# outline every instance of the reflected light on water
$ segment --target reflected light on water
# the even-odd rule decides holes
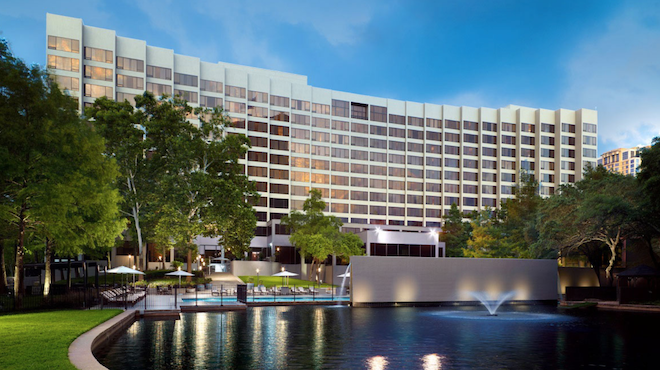
[[[442,361],[444,358],[444,356],[440,356],[436,354],[428,354],[422,357],[423,365],[422,365],[424,370],[437,370],[442,369]]]
[[[371,370],[384,370],[388,364],[388,362],[386,358],[382,356],[376,356],[369,358],[367,361],[368,368]]]

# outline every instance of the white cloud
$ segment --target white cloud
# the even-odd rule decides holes
[[[639,8],[627,8],[608,23],[606,32],[589,38],[583,42],[567,65],[569,85],[564,96],[563,106],[573,109],[582,108],[597,109],[599,120],[599,144],[601,152],[618,147],[629,147],[641,144],[649,144],[653,136],[660,134],[660,9],[641,5]]]

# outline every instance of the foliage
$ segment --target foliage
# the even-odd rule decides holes
[[[343,224],[337,217],[323,215],[326,204],[322,199],[320,191],[312,188],[309,198],[305,200],[303,207],[304,214],[296,210],[282,218],[282,224],[288,226],[291,232],[290,241],[297,249],[303,257],[308,256],[313,258],[311,270],[315,272],[315,266],[323,261],[330,255],[335,255],[347,259],[351,256],[364,254],[362,247],[364,243],[356,234],[340,232],[340,228]],[[309,278],[312,279],[312,273]]]
[[[171,264],[173,268],[178,269],[182,267],[183,266],[183,262],[182,261],[174,260]]]
[[[270,288],[274,286],[280,287],[283,286],[283,280],[285,287],[287,279],[285,278],[273,276],[267,276],[259,275],[259,280],[266,288]],[[294,285],[297,286],[307,287],[312,286],[316,287],[319,285],[306,280],[289,277],[288,280],[288,286],[293,287]],[[256,281],[257,277],[256,274],[252,276],[238,276],[242,281],[246,283]],[[321,288],[327,288],[334,287],[334,285],[326,283],[319,284]]]
[[[640,236],[647,244],[650,256],[656,268],[660,268],[660,250],[658,240],[660,237],[660,136],[653,139],[651,148],[641,150],[640,155],[642,161],[637,174],[637,178],[643,192],[641,201],[640,208],[646,211],[642,218]]]
[[[122,312],[122,310],[114,309],[105,310],[65,311],[57,311],[0,316],[0,332],[5,334],[0,337],[0,368],[5,369],[76,369],[69,361],[68,354],[69,346],[78,336]]]
[[[467,243],[470,237],[472,230],[472,226],[470,223],[463,220],[463,216],[455,202],[450,207],[449,213],[443,216],[444,223],[442,231],[439,235],[439,241],[444,242],[446,247],[445,255],[448,257],[464,257],[464,251],[467,247]]]
[[[28,66],[12,55],[5,41],[0,41],[0,48],[0,166],[1,220],[9,220],[15,230],[16,296],[19,307],[24,293],[22,270],[25,256],[39,240],[46,241],[46,261],[50,261],[50,252],[66,256],[109,247],[120,234],[123,224],[118,215],[117,203],[119,198],[111,183],[117,174],[115,162],[103,155],[104,142],[88,123],[79,117],[76,102],[69,96],[64,94],[38,65]]]
[[[545,248],[552,248],[565,254],[573,252],[588,253],[587,258],[594,259],[594,248],[606,248],[610,256],[606,272],[607,278],[611,280],[611,273],[617,254],[617,248],[622,239],[634,236],[640,221],[639,190],[633,177],[608,172],[602,165],[596,168],[586,168],[583,180],[573,184],[562,185],[557,194],[546,201],[540,212],[540,235],[538,244]]]

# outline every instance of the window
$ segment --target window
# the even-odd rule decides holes
[[[74,91],[78,91],[79,89],[79,79],[74,77],[70,77],[55,75],[55,79],[60,88],[66,90]],[[118,101],[122,102],[123,100],[118,99]]]
[[[345,117],[349,117],[349,102],[345,101],[337,100],[332,99],[332,115],[334,116]]]
[[[497,150],[496,148],[482,147],[482,155],[484,156],[493,157],[497,157]]]
[[[424,127],[424,122],[423,118],[413,117],[408,116],[408,125],[411,126]]]
[[[270,127],[270,131],[271,135],[284,136],[289,136],[289,127],[275,125],[271,125]]]
[[[350,131],[350,126],[349,122],[332,120],[332,128],[333,130],[346,131]]]
[[[325,129],[329,129],[330,127],[330,120],[325,118],[316,117],[312,117],[312,127],[315,127]]]
[[[482,185],[482,194],[486,194],[495,195],[497,194],[497,188],[496,186],[488,185]]]
[[[415,169],[409,168],[407,171],[407,177],[410,178],[414,178],[419,179],[423,178],[423,170],[419,169]]]
[[[423,183],[413,182],[407,182],[407,190],[410,191],[423,191]]]
[[[348,213],[349,211],[349,206],[348,204],[344,204],[334,203],[333,201],[331,208],[331,212],[336,213]]]
[[[564,170],[575,170],[575,162],[565,161],[561,161],[561,169]],[[554,165],[552,169],[553,171],[554,169]],[[555,164],[553,163],[552,163],[553,165]]]
[[[348,186],[349,184],[349,177],[345,176],[331,175],[331,184],[333,185]]]
[[[174,72],[174,83],[177,84],[189,86],[193,87],[197,87],[198,85],[198,76],[191,75],[179,73]]]
[[[310,116],[301,115],[297,114],[292,114],[292,118],[291,122],[295,124],[305,125],[309,126],[310,124]]]
[[[289,106],[289,98],[280,96],[271,95],[270,100],[270,105],[279,107],[283,107],[288,108]]]
[[[574,146],[575,144],[575,137],[563,136],[561,138],[561,143],[564,145],[569,145]]]
[[[574,124],[562,123],[562,132],[571,133],[575,133],[575,126]]]
[[[405,116],[390,114],[389,117],[389,122],[392,123],[398,124],[405,125]]]
[[[227,101],[226,104],[226,109],[228,112],[235,113],[243,113],[241,114],[247,113],[245,109],[246,105],[245,103],[233,102]],[[149,85],[149,84],[150,83],[146,84]]]
[[[535,145],[535,137],[523,136],[521,136],[521,144],[526,145]]]
[[[428,166],[437,167],[441,167],[441,162],[440,158],[435,157],[431,157],[427,156],[426,159],[426,165]]]
[[[97,98],[104,96],[110,99],[114,98],[113,97],[113,88],[111,87],[102,86],[91,84],[84,84],[84,96],[88,97]]]
[[[250,116],[262,118],[268,118],[268,108],[255,106],[250,105],[248,108],[247,112],[248,116]],[[240,103],[243,104],[245,103]]]
[[[393,167],[389,167],[389,176],[394,177],[405,177],[405,169],[403,168]]]
[[[227,85],[226,87],[226,91],[225,92],[226,96],[245,99],[246,97],[246,90],[245,88],[232,86]]]
[[[516,138],[517,137],[513,136],[502,135],[501,140],[502,140],[502,144],[516,145]]]
[[[502,160],[501,163],[501,169],[510,170],[516,170],[516,162],[512,161]]]
[[[322,146],[312,145],[312,149],[311,153],[312,155],[323,156],[330,156],[330,148],[325,146]]]
[[[458,146],[455,146],[445,145],[445,154],[458,155],[460,154],[460,151]]]
[[[408,138],[423,140],[424,138],[424,132],[422,131],[414,130],[410,130],[409,128],[408,133]]]
[[[174,91],[174,95],[179,97],[184,100],[191,103],[197,103],[198,101],[198,93],[189,91],[175,89]]]
[[[478,192],[478,185],[472,185],[464,184],[463,187],[463,193],[473,194],[477,194]]]
[[[332,155],[332,157],[339,158],[349,158],[349,149],[333,148],[331,149]]]
[[[351,118],[366,120],[368,120],[369,119],[368,114],[368,105],[366,104],[352,102],[351,105]]]
[[[427,168],[426,173],[426,179],[439,180],[441,179],[441,171],[433,170],[428,170]]]
[[[459,198],[457,197],[445,197],[445,205],[450,206],[454,204],[458,205],[459,201]]]
[[[147,82],[146,90],[151,92],[155,95],[158,96],[167,95],[171,95],[172,90],[171,86]]]
[[[482,140],[484,144],[497,144],[497,136],[483,134],[482,136]]]
[[[482,160],[482,169],[497,169],[497,161],[487,160]]]
[[[429,192],[434,192],[438,193],[441,192],[441,186],[440,184],[427,182],[426,185],[426,191]]]
[[[239,118],[230,118],[231,124],[233,127],[241,129],[245,129],[245,119]]]
[[[449,120],[445,120],[445,128],[449,129],[460,130],[460,123],[459,121]]]
[[[329,115],[330,113],[330,106],[325,104],[313,103],[312,106],[312,111],[313,113]]]
[[[522,123],[521,126],[521,130],[522,132],[535,133],[535,125],[526,123]]]
[[[423,144],[419,143],[416,143],[408,142],[408,151],[411,152],[423,153],[423,148],[424,150]]]
[[[337,162],[333,161],[332,164],[332,171],[343,172],[349,172],[349,163]]]
[[[541,170],[547,170],[554,171],[555,167],[555,163],[550,161],[541,161],[541,167],[540,165]],[[561,162],[564,163],[564,161]]]
[[[287,112],[278,111],[274,110],[271,110],[270,117],[271,120],[273,120],[285,122],[289,122],[289,113]]]
[[[367,161],[368,159],[368,153],[367,151],[357,150],[351,150],[351,159],[358,160],[363,160]]]
[[[387,149],[387,140],[375,139],[370,139],[370,146],[371,148],[382,149]]]
[[[91,60],[99,62],[109,63],[113,63],[113,53],[111,50],[99,49],[100,48],[84,47],[84,60]]]
[[[289,178],[289,172],[288,170],[270,169],[270,178],[273,179],[279,179],[288,180]]]
[[[398,164],[405,164],[405,155],[391,154],[389,156],[389,163]]]
[[[266,167],[262,167],[248,166],[248,176],[265,177],[267,177],[267,173],[268,169]]]
[[[449,158],[445,158],[445,167],[456,168],[458,168],[460,165],[460,160],[458,159]]]
[[[497,132],[497,123],[485,122],[484,123],[483,121],[482,126],[483,131],[486,131]]]
[[[48,49],[57,50],[68,52],[79,53],[79,48],[80,44],[79,40],[72,39],[68,38],[53,36],[48,35]]]
[[[408,155],[407,158],[407,163],[410,165],[417,165],[422,166],[423,164],[423,157],[414,156]]]
[[[264,103],[268,103],[268,94],[263,92],[252,91],[248,91],[248,100],[253,102]]]
[[[464,159],[463,162],[463,167],[465,168],[478,169],[478,160],[466,159]]]
[[[477,122],[468,121],[464,121],[463,124],[464,131],[465,130],[479,131],[479,126]]]
[[[291,101],[291,108],[297,110],[306,111],[310,111],[310,102],[301,100],[293,99]]]
[[[437,128],[441,129],[442,127],[442,120],[437,119],[427,118],[426,121],[426,126],[429,127],[433,128]]]
[[[524,158],[534,158],[535,156],[535,151],[534,149],[530,149],[522,148],[521,151],[521,157]]]
[[[214,81],[206,80],[202,79],[201,81],[201,85],[200,87],[201,91],[205,91],[217,93],[223,93],[223,83]]]
[[[305,154],[309,154],[310,152],[310,146],[309,144],[295,143],[291,143],[291,151],[295,153]]]
[[[289,185],[283,184],[270,184],[270,193],[281,194],[289,194]]]
[[[248,159],[249,161],[260,162],[264,162],[264,163],[268,162],[268,154],[264,152],[260,152],[250,151],[248,153]],[[272,160],[272,155],[271,158]]]
[[[335,189],[331,190],[331,198],[336,199],[341,199],[345,200],[349,199],[349,192],[348,190],[344,190]]]
[[[370,186],[371,188],[380,189],[386,189],[387,187],[387,182],[386,180],[378,179],[370,179]]]
[[[389,141],[389,148],[390,150],[405,151],[405,143],[403,142],[393,141]]]
[[[571,149],[561,149],[561,157],[564,158],[575,158],[575,150]]]
[[[351,173],[356,173],[367,174],[369,166],[364,164],[358,164],[355,163],[351,164]]]
[[[405,129],[390,128],[389,131],[389,136],[392,137],[405,138],[406,131],[405,130]]]
[[[445,171],[444,174],[444,179],[447,180],[456,180],[456,181],[460,180],[460,174],[459,172],[449,171]]]
[[[465,133],[463,136],[463,139],[465,143],[471,143],[478,144],[479,140],[479,136]]]
[[[402,181],[389,180],[389,189],[392,190],[405,190],[405,183],[406,182]]]
[[[315,175],[314,172],[311,176],[311,181],[312,183],[323,184],[329,184],[330,179],[330,175],[326,174],[320,174],[316,173]]]
[[[357,123],[353,122],[351,125],[351,131],[357,133],[362,133],[367,134],[369,131],[369,126],[365,124]]]
[[[541,144],[546,145],[555,145],[555,139],[554,137],[546,136],[541,136]]]
[[[151,77],[156,78],[170,80],[172,79],[172,70],[169,68],[160,67],[154,66],[149,66],[148,64],[147,69],[147,77]]]
[[[502,148],[502,156],[505,157],[516,157],[516,149],[510,148]]]
[[[555,133],[555,126],[552,124],[542,123],[541,127],[541,131],[543,132],[550,133]]]
[[[387,162],[387,154],[385,153],[370,152],[370,160],[373,162],[383,162],[383,163]]]
[[[587,135],[583,136],[583,144],[588,145],[593,145],[593,146],[597,145],[597,137],[593,136],[585,136]]]
[[[351,200],[363,201],[367,201],[368,199],[368,192],[366,191],[351,191]]]
[[[331,142],[335,144],[348,145],[349,145],[349,137],[348,135],[332,134],[331,137]]]
[[[70,58],[52,55],[48,55],[48,68],[50,68],[62,70],[75,72],[79,72],[79,68],[80,60],[76,58]]]
[[[223,100],[222,98],[210,97],[202,95],[200,98],[200,106],[205,107],[213,108],[216,107],[221,107],[223,104]]]
[[[509,132],[516,132],[516,124],[512,123],[508,123],[502,122],[502,128],[501,128],[504,133],[504,131]]]
[[[596,158],[597,156],[596,150],[594,149],[583,148],[583,156],[587,158]]]
[[[501,180],[504,182],[516,182],[516,175],[511,173],[502,173],[501,176]]]
[[[259,147],[268,148],[268,139],[264,137],[247,136],[250,141],[252,146],[255,147]]]
[[[478,173],[466,172],[464,172],[463,175],[463,180],[468,181],[478,181]]]
[[[441,154],[441,145],[427,144],[426,145],[426,153]]]
[[[583,132],[592,133],[597,133],[597,125],[588,123],[583,123]]]
[[[460,141],[460,134],[450,133],[445,132],[445,141],[448,142],[454,142],[459,143]]]
[[[84,66],[84,77],[99,80],[113,82],[113,76],[112,69],[99,67],[88,66]]]
[[[387,107],[376,106],[372,105],[370,108],[371,115],[371,119],[372,121],[381,122],[387,122]]]
[[[368,187],[368,179],[363,177],[351,177],[351,186],[364,187]]]
[[[383,166],[371,165],[370,168],[370,174],[372,175],[383,176],[387,176],[387,167]]]
[[[270,208],[274,208],[285,209],[289,208],[289,200],[287,199],[283,199],[271,198],[270,201]]]
[[[268,124],[264,122],[250,121],[248,123],[248,130],[251,131],[267,133],[268,131]]]

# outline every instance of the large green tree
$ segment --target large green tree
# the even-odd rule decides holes
[[[642,218],[640,237],[646,243],[651,258],[656,268],[660,268],[660,242],[657,241],[660,239],[660,137],[653,138],[652,147],[643,149],[640,151],[641,163],[637,177],[639,183],[642,188],[642,194],[640,208],[646,212]]]
[[[543,248],[553,248],[564,255],[584,249],[593,256],[598,256],[593,250],[597,245],[605,249],[609,256],[606,270],[606,277],[611,283],[612,272],[617,256],[617,249],[624,238],[635,236],[640,217],[639,198],[639,190],[635,178],[609,172],[602,165],[595,168],[590,167],[585,170],[584,179],[574,184],[562,185],[557,194],[549,198],[541,208],[539,217],[540,233],[538,244]]]
[[[464,221],[464,216],[459,209],[457,205],[453,203],[450,208],[448,214],[443,216],[443,224],[442,231],[439,235],[439,241],[444,242],[446,250],[444,254],[448,257],[463,257],[464,250],[468,247],[467,243],[470,237],[472,230],[472,226],[469,221]]]
[[[323,211],[327,204],[322,200],[320,191],[312,188],[309,198],[303,203],[303,212],[295,210],[288,215],[282,218],[282,224],[287,226],[291,231],[290,241],[299,251],[304,260],[307,255],[312,258],[311,271],[317,271],[316,268],[332,254],[348,260],[351,256],[364,254],[362,247],[364,243],[358,236],[352,233],[340,233],[340,227],[344,224],[337,217],[324,215]],[[309,274],[309,279],[313,281],[313,274]]]
[[[103,155],[103,142],[88,123],[78,115],[76,102],[62,91],[48,78],[48,74],[39,65],[28,66],[13,56],[5,41],[0,41],[0,154],[0,189],[3,215],[0,219],[9,220],[15,232],[15,293],[17,306],[21,306],[24,294],[23,267],[30,234],[53,240],[55,246],[61,246],[61,251],[76,252],[82,244],[90,249],[117,237],[116,195],[110,185],[116,173],[114,162]]]

